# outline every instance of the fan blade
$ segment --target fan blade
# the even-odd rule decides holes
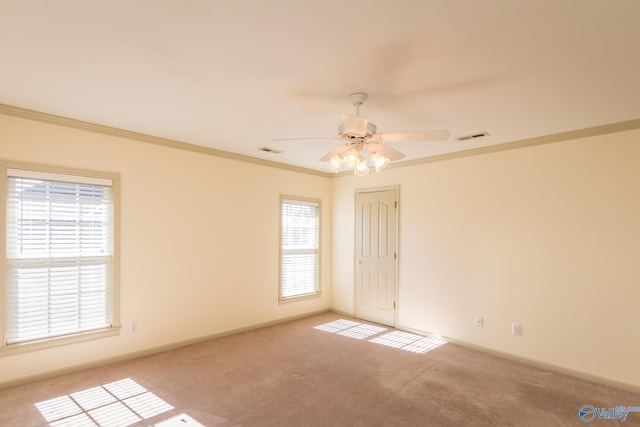
[[[390,160],[398,160],[404,157],[404,154],[401,153],[392,148],[385,145],[381,143],[375,142],[370,142],[366,144],[366,149],[372,152],[376,152],[389,159]]]
[[[286,138],[274,138],[270,140],[273,141],[287,141],[308,140],[316,140],[333,141],[338,139],[334,137],[303,137],[299,138],[293,137],[290,137]]]
[[[365,118],[359,116],[343,115],[342,117],[344,125],[345,131],[347,134],[358,137],[362,137],[366,136],[368,120]]]
[[[450,135],[446,130],[428,130],[426,131],[400,132],[378,134],[374,137],[381,142],[398,142],[421,141],[435,141],[448,139]]]
[[[320,161],[326,162],[328,161],[336,155],[338,154],[338,155],[343,153],[348,150],[351,146],[352,145],[348,143],[344,143],[337,146],[326,154],[321,158],[320,157]]]

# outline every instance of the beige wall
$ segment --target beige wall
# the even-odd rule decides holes
[[[640,147],[640,130],[628,131],[387,170],[364,178],[342,177],[333,180],[333,308],[353,314],[353,245],[354,191],[361,188],[400,185],[398,326],[439,334],[470,344],[640,388]],[[511,336],[511,323],[522,324],[522,336]],[[476,329],[473,321],[476,314],[484,317],[485,327]]]
[[[121,319],[123,327],[120,336],[0,358],[0,384],[43,373],[154,348],[200,337],[330,308],[331,184],[328,178],[242,162],[24,119],[0,115],[0,159],[119,173],[121,177]],[[322,199],[323,206],[322,297],[275,306],[278,290],[279,194],[298,195]],[[138,330],[132,333],[128,325],[135,320]]]

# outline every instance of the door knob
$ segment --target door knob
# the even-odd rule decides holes
[[[358,260],[357,263],[357,265],[362,265],[362,260]]]

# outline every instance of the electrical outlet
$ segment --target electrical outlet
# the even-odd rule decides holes
[[[136,332],[137,330],[137,321],[134,320],[130,322],[130,328],[132,332]]]
[[[476,316],[474,320],[474,323],[476,327],[483,327],[483,318],[480,316]]]
[[[521,335],[521,325],[519,324],[514,323],[513,325],[512,323],[512,334],[515,335]]]
[[[273,303],[274,306],[278,306],[279,304],[278,298],[274,298]]]

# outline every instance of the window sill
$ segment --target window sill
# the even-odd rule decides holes
[[[57,337],[21,343],[11,344],[0,346],[0,357],[13,355],[28,352],[35,351],[72,344],[119,335],[121,327],[117,326],[108,328]]]
[[[321,297],[321,293],[317,291],[317,293],[301,295],[297,296],[288,297],[284,298],[280,297],[278,300],[278,304],[282,304],[294,302],[311,299],[317,298]]]

